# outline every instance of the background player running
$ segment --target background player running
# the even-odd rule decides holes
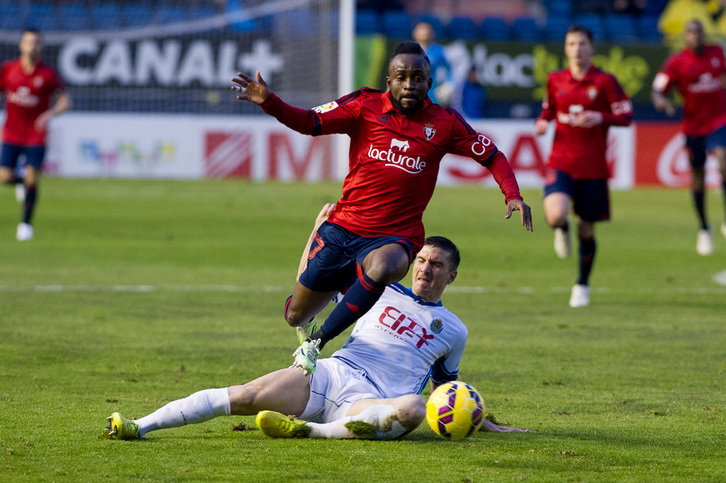
[[[687,22],[684,30],[685,48],[667,59],[654,79],[652,87],[652,99],[655,107],[671,116],[676,112],[666,96],[674,87],[683,98],[682,130],[686,137],[686,146],[690,157],[692,179],[691,190],[700,227],[697,238],[697,252],[701,255],[710,255],[713,251],[713,244],[705,208],[705,166],[708,150],[717,158],[721,171],[724,199],[726,203],[726,97],[724,90],[726,83],[726,62],[722,48],[717,45],[706,45],[703,25],[698,21]],[[721,232],[726,237],[726,222],[721,225]]]
[[[71,108],[71,97],[63,91],[63,84],[55,72],[44,64],[41,59],[42,43],[41,35],[37,30],[29,29],[23,32],[19,45],[20,55],[19,59],[5,62],[0,70],[0,92],[5,92],[6,118],[2,134],[2,150],[0,164],[0,182],[17,185],[16,195],[24,207],[21,223],[17,226],[16,239],[23,242],[32,239],[34,235],[31,221],[37,197],[39,180],[45,155],[48,123],[51,118]],[[24,176],[22,182],[17,176],[16,171],[20,155],[25,155]],[[50,108],[51,100],[57,95],[55,104]]]
[[[570,68],[550,73],[547,79],[547,89],[542,112],[535,122],[535,130],[538,135],[544,134],[550,120],[557,120],[552,150],[547,163],[543,202],[547,223],[555,229],[555,252],[563,259],[570,255],[569,215],[571,206],[577,218],[577,231],[579,243],[579,274],[571,293],[570,306],[581,307],[589,305],[589,279],[596,253],[595,222],[610,220],[608,181],[609,174],[606,158],[608,126],[628,126],[633,118],[631,102],[614,76],[593,66],[591,60],[594,50],[593,38],[590,29],[575,25],[567,30],[564,49]]]
[[[330,357],[319,361],[317,371],[309,378],[293,366],[270,373],[243,385],[203,390],[168,404],[141,419],[131,421],[114,412],[109,418],[109,436],[114,439],[138,439],[151,431],[203,422],[219,416],[257,414],[257,425],[270,437],[283,437],[395,439],[417,428],[425,416],[425,402],[420,395],[430,378],[433,386],[458,378],[458,365],[466,345],[467,327],[441,304],[441,297],[445,289],[457,276],[460,257],[457,247],[445,237],[429,237],[414,261],[411,291],[398,284],[388,285],[383,295],[370,311],[361,317],[344,346]],[[506,432],[523,430],[502,427],[485,420],[482,431]],[[322,222],[329,212],[329,204],[319,214],[318,221]],[[404,318],[406,330],[399,330],[395,323]],[[431,329],[435,321],[437,330]]]
[[[421,248],[424,237],[422,216],[435,187],[440,161],[447,152],[470,157],[490,170],[505,196],[507,219],[516,210],[520,210],[522,223],[528,231],[532,229],[531,210],[522,200],[517,182],[506,158],[489,139],[475,131],[456,111],[433,104],[426,95],[431,85],[429,61],[419,43],[408,41],[397,45],[389,65],[386,92],[363,88],[328,104],[309,110],[292,107],[271,92],[258,71],[255,79],[240,73],[233,88],[244,92],[236,98],[257,104],[285,125],[303,134],[315,135],[339,133],[350,135],[349,172],[344,181],[342,197],[326,223],[321,226],[312,245],[307,268],[300,277],[285,307],[285,318],[289,325],[300,328],[302,345],[295,354],[295,363],[306,373],[312,373],[321,347],[352,324],[376,302],[387,285],[401,280],[407,272],[413,255]],[[346,295],[316,332],[312,320],[339,291]]]

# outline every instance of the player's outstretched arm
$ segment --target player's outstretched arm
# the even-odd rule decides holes
[[[521,200],[517,199],[511,199],[507,204],[507,209],[505,219],[510,219],[514,211],[520,211],[521,215],[521,219],[522,225],[526,227],[527,231],[533,231],[533,224],[532,219],[531,208],[525,203]]]
[[[247,101],[255,104],[260,105],[268,98],[271,92],[262,77],[259,71],[256,72],[256,79],[253,79],[249,76],[239,72],[237,77],[231,79],[234,84],[230,89],[234,91],[241,92],[241,95],[237,95],[237,99]]]

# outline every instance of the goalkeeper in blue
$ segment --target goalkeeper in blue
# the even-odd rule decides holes
[[[359,319],[351,335],[340,350],[317,362],[317,370],[308,376],[294,366],[267,374],[243,385],[203,390],[168,404],[140,419],[130,420],[117,413],[110,415],[106,435],[113,439],[138,439],[152,431],[203,422],[219,416],[256,415],[257,426],[268,436],[343,439],[396,439],[416,429],[425,417],[425,402],[420,395],[430,381],[435,386],[457,378],[459,363],[464,352],[468,331],[462,321],[441,304],[444,289],[456,279],[460,257],[457,247],[445,237],[429,237],[415,258],[412,273],[412,289],[396,284],[389,285],[373,308]],[[500,426],[485,420],[482,430],[497,432],[518,432],[522,430]],[[333,207],[327,204],[316,219],[316,229]]]

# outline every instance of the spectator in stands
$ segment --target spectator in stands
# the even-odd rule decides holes
[[[476,67],[472,66],[465,80],[462,84],[460,91],[461,110],[466,117],[472,119],[482,118],[485,116],[486,90],[485,86],[479,82]]]
[[[612,13],[618,15],[630,15],[637,17],[641,15],[645,10],[647,5],[647,0],[613,0]]]
[[[700,0],[670,0],[664,10],[661,14],[658,25],[659,31],[663,34],[666,45],[676,49],[683,46],[683,39],[682,34],[687,23],[692,20],[698,20],[703,26],[706,36],[710,36],[714,33],[715,29],[712,19],[708,12],[705,3]]]
[[[420,22],[415,27],[412,34],[413,39],[422,46],[431,63],[431,77],[433,82],[428,94],[432,102],[442,105],[447,106],[451,104],[453,90],[453,86],[451,78],[451,70],[447,60],[442,46],[434,42],[435,35],[433,26],[427,22]]]

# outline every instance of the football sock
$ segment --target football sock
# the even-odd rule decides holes
[[[404,434],[406,430],[395,417],[396,410],[393,406],[385,404],[379,404],[367,408],[360,413],[354,416],[349,416],[327,423],[314,423],[310,422],[306,423],[311,429],[309,438],[328,439],[349,439],[361,437],[346,427],[346,424],[352,421],[359,421],[370,424],[376,428],[375,433],[370,433],[370,438],[364,437],[366,439],[394,439]]]
[[[337,336],[354,323],[376,303],[387,285],[374,281],[364,273],[357,280],[348,290],[340,302],[327,318],[318,331],[310,336],[310,340],[320,339],[320,348]]]
[[[219,416],[230,415],[231,411],[227,387],[199,391],[185,398],[170,402],[152,413],[135,421],[140,426],[140,437],[151,431],[156,430],[175,427],[204,422]]]
[[[707,230],[710,229],[706,220],[705,205],[705,191],[692,191],[694,204],[699,220],[702,229]]]
[[[565,221],[564,225],[560,227],[558,228],[560,228],[567,233],[568,231],[569,233],[569,222],[567,221]],[[559,227],[554,227],[557,228]]]
[[[37,197],[37,185],[26,185],[26,195],[25,199],[24,208],[23,222],[29,224],[30,224],[34,209]]]
[[[576,283],[582,285],[589,285],[589,278],[592,268],[596,251],[596,243],[594,237],[593,239],[579,240],[579,276]]]

